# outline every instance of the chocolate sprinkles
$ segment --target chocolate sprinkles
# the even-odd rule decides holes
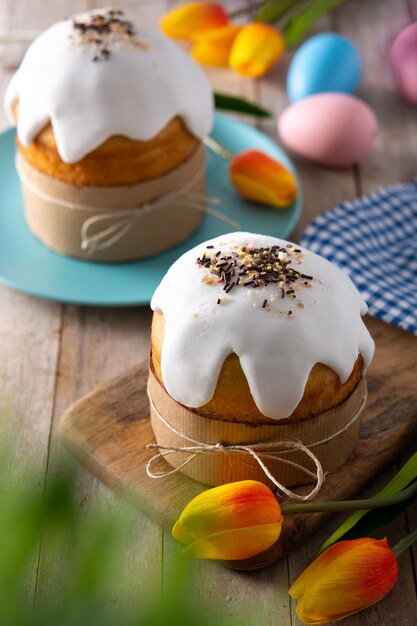
[[[72,26],[75,35],[70,38],[77,44],[88,44],[94,46],[94,55],[91,61],[96,62],[103,60],[107,61],[112,55],[109,45],[115,41],[131,44],[144,49],[148,48],[147,44],[139,39],[136,35],[133,23],[125,19],[123,10],[110,9],[101,13],[89,13],[85,19],[73,19]]]
[[[291,254],[296,253],[298,262],[302,262],[299,256],[302,250],[294,247],[288,243],[285,248],[278,245],[268,247],[256,248],[249,246],[240,246],[230,253],[224,256],[220,250],[210,253],[204,252],[201,257],[197,258],[196,263],[207,270],[212,275],[218,278],[217,282],[223,286],[223,290],[227,295],[236,286],[251,288],[261,288],[273,283],[278,286],[281,299],[287,297],[296,299],[296,285],[307,286],[311,287],[313,277],[296,270],[292,265]],[[270,310],[267,298],[262,303],[262,308]],[[206,250],[214,250],[215,246],[210,244],[206,246]],[[288,316],[292,316],[292,311],[288,311]],[[220,304],[220,298],[216,302]]]

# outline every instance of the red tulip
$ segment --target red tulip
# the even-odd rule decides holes
[[[285,42],[281,33],[275,28],[267,24],[254,22],[247,25],[242,28],[235,40],[232,47],[229,60],[230,67],[240,74],[250,77],[258,77],[263,75],[269,71],[275,65],[285,52]]]
[[[191,41],[200,33],[208,30],[224,26],[228,23],[228,17],[222,6],[219,4],[207,2],[194,2],[175,7],[164,15],[160,22],[161,30],[169,37]]]
[[[232,25],[226,25],[221,27],[205,31],[199,34],[195,38],[195,44],[191,51],[195,60],[204,65],[223,67],[228,66],[230,51],[234,41],[241,28],[240,26]]]
[[[396,559],[385,538],[381,540],[365,538],[354,540],[347,540],[334,544],[322,553],[296,580],[289,591],[290,595],[298,601],[297,613],[303,624],[321,624],[340,620],[377,602],[385,596],[395,585],[398,575],[398,565]]]
[[[297,195],[297,183],[293,174],[283,165],[268,155],[258,150],[247,150],[233,157],[230,163],[230,178],[239,193],[250,200],[280,208],[286,208],[292,205]]]
[[[227,484],[207,490],[195,497],[185,508],[172,530],[173,537],[187,546],[182,552],[196,558],[230,560],[236,560],[249,558],[271,547],[279,537],[281,531],[282,519],[280,507],[271,490],[260,482],[248,480]]]

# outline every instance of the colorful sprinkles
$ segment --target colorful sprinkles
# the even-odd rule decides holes
[[[225,254],[220,250],[215,250],[215,245],[208,245],[201,257],[196,260],[197,265],[207,270],[201,281],[208,284],[222,284],[227,295],[236,287],[257,288],[265,287],[270,284],[276,285],[278,293],[270,298],[271,303],[278,297],[296,299],[299,294],[299,288],[311,288],[313,277],[300,272],[293,264],[299,265],[303,263],[302,250],[288,243],[285,247],[276,246],[258,248],[250,246],[239,246]],[[270,312],[271,306],[266,297],[262,304],[262,308]],[[300,301],[297,305],[300,309],[305,307]],[[287,314],[291,319],[293,312],[288,310]],[[217,304],[221,304],[221,299],[217,298]]]
[[[125,19],[123,10],[109,9],[101,13],[91,13],[74,20],[72,24],[75,35],[71,37],[72,41],[79,45],[88,44],[94,46],[94,54],[92,61],[108,60],[111,55],[110,45],[117,42],[121,42],[145,49],[149,48],[147,44],[137,37],[133,23]]]

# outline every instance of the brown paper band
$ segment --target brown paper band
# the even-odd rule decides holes
[[[200,144],[188,159],[175,169],[160,177],[134,185],[109,187],[78,186],[69,184],[44,174],[35,168],[18,152],[17,165],[22,174],[22,184],[26,217],[30,229],[34,235],[50,248],[62,254],[95,261],[123,261],[151,256],[178,244],[188,237],[199,225],[203,215],[202,211],[188,209],[178,200],[153,212],[149,211],[133,224],[117,242],[107,248],[90,251],[83,250],[81,234],[84,222],[94,216],[99,217],[104,212],[130,209],[134,209],[178,190],[188,185],[190,181],[195,180],[189,191],[201,195],[204,191],[204,174],[205,152],[204,146]],[[106,219],[108,229],[121,218]],[[62,203],[75,206],[76,210],[62,205]],[[35,188],[41,193],[34,193]]]
[[[228,421],[213,420],[188,409],[171,398],[150,370],[149,381],[149,392],[151,399],[151,424],[158,444],[167,448],[176,448],[188,446],[184,438],[174,432],[158,417],[158,413],[179,432],[195,440],[209,444],[252,445],[275,442],[299,441],[317,457],[325,473],[332,471],[344,463],[353,450],[358,440],[360,423],[359,415],[366,398],[366,382],[364,378],[345,403],[316,417],[301,422],[251,425]],[[248,454],[230,453],[223,449],[222,454],[214,453],[198,454],[180,470],[203,484],[216,485],[247,479],[259,480],[271,486],[273,485],[255,459]],[[315,463],[301,450],[282,449],[271,458],[270,453],[260,454],[272,474],[283,484],[289,486],[309,483],[316,472]],[[176,469],[183,464],[186,457],[184,452],[174,452],[165,459]],[[305,467],[312,474],[307,475],[296,466]],[[282,459],[293,464],[283,463]]]

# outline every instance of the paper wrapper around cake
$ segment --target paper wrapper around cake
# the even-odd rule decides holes
[[[184,206],[179,197],[166,206],[152,210],[141,216],[121,238],[105,248],[83,250],[81,233],[83,225],[89,218],[111,212],[124,211],[135,208],[177,191],[195,179],[195,183],[187,191],[203,193],[205,184],[204,177],[205,149],[201,143],[180,166],[157,178],[134,185],[109,187],[75,186],[46,175],[35,168],[18,152],[17,165],[21,177],[26,219],[32,234],[48,247],[61,254],[92,261],[119,262],[142,258],[157,254],[180,243],[191,235],[201,223],[204,211]],[[121,221],[115,217],[92,225],[90,235]],[[85,210],[63,206],[60,202],[89,207]],[[57,203],[48,198],[57,198]]]
[[[181,437],[167,427],[158,416],[157,411],[178,431],[198,441],[213,444],[219,443],[245,445],[293,440],[298,440],[308,447],[320,461],[325,473],[331,472],[344,463],[353,451],[359,439],[360,419],[353,419],[362,410],[366,397],[366,382],[363,377],[349,398],[341,405],[312,418],[291,423],[290,418],[276,424],[252,424],[228,421],[226,415],[223,421],[203,417],[196,409],[189,409],[175,401],[167,392],[155,376],[151,367],[149,375],[149,386],[151,423],[158,445],[178,448],[195,445]],[[246,453],[212,452],[197,455],[180,470],[190,477],[204,484],[213,486],[246,479],[257,480],[274,487],[253,457]],[[282,483],[289,487],[312,482],[312,478],[294,466],[282,462],[277,458],[273,459],[260,456],[270,471]],[[316,469],[311,459],[301,451],[287,451],[277,455],[302,466],[314,473]],[[185,452],[176,452],[168,455],[165,460],[174,467],[180,466],[191,453]],[[334,438],[322,444],[312,445],[317,442],[330,437],[339,431],[343,431]]]

